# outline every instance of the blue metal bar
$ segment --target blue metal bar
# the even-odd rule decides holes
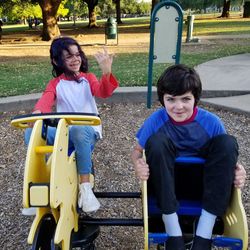
[[[195,164],[203,164],[205,163],[205,159],[198,157],[190,157],[180,156],[182,157],[177,157],[175,160],[176,163],[183,163],[190,164],[188,163]]]
[[[213,239],[213,244],[218,247],[230,247],[230,249],[235,250],[242,250],[243,244],[242,240],[240,239],[224,237],[217,237]]]

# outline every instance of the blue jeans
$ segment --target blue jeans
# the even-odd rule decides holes
[[[69,131],[69,148],[74,148],[75,150],[76,158],[76,162],[78,174],[82,175],[85,174],[90,174],[92,171],[92,152],[94,148],[95,144],[100,138],[98,133],[90,126],[80,126],[76,125],[74,126],[70,126]],[[56,128],[54,127],[48,127],[47,136],[47,145],[53,145],[56,133]],[[28,145],[30,138],[32,130],[32,128],[29,128],[25,130],[25,144]]]

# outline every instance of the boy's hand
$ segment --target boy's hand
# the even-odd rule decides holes
[[[136,162],[134,166],[136,175],[138,177],[142,180],[148,180],[149,176],[149,167],[148,165],[143,158],[139,158]]]
[[[245,184],[246,176],[246,172],[244,168],[241,164],[237,163],[236,166],[235,171],[234,186],[237,188],[243,188],[244,184]]]
[[[100,68],[101,68],[103,74],[110,74],[111,72],[111,68],[113,60],[113,55],[109,55],[107,50],[104,46],[103,48],[103,52],[97,52],[94,56],[96,59],[98,63]]]

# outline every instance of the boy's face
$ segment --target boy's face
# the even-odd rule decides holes
[[[164,104],[167,112],[168,114],[174,121],[179,122],[183,122],[187,120],[192,116],[194,108],[195,99],[192,93],[193,92],[186,92],[185,94],[177,96],[173,96],[169,94],[165,94],[163,97]]]
[[[79,74],[81,63],[81,57],[77,46],[76,45],[73,45],[69,46],[69,53],[67,50],[63,50],[63,58],[65,66],[68,70],[73,72],[77,74],[78,72]]]

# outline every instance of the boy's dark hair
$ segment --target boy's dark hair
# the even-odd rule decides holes
[[[53,67],[52,71],[52,75],[55,77],[60,75],[64,73],[68,76],[73,78],[74,80],[78,81],[78,79],[74,72],[68,71],[66,67],[65,66],[63,59],[63,50],[66,50],[70,55],[69,47],[73,45],[77,46],[81,57],[82,62],[80,67],[80,71],[83,72],[88,72],[88,61],[86,56],[77,42],[77,41],[69,37],[60,37],[55,39],[54,39],[51,45],[50,50],[50,55],[51,63]]]
[[[202,86],[200,78],[198,74],[195,70],[188,67],[188,66],[181,64],[177,64],[179,65],[174,65],[167,68],[160,77],[157,83],[157,92],[160,103],[164,106],[164,103],[163,98],[164,94],[169,94],[173,96],[182,95],[186,93],[186,92],[190,92],[194,95],[195,101],[195,106],[197,105],[200,99],[202,88]]]

